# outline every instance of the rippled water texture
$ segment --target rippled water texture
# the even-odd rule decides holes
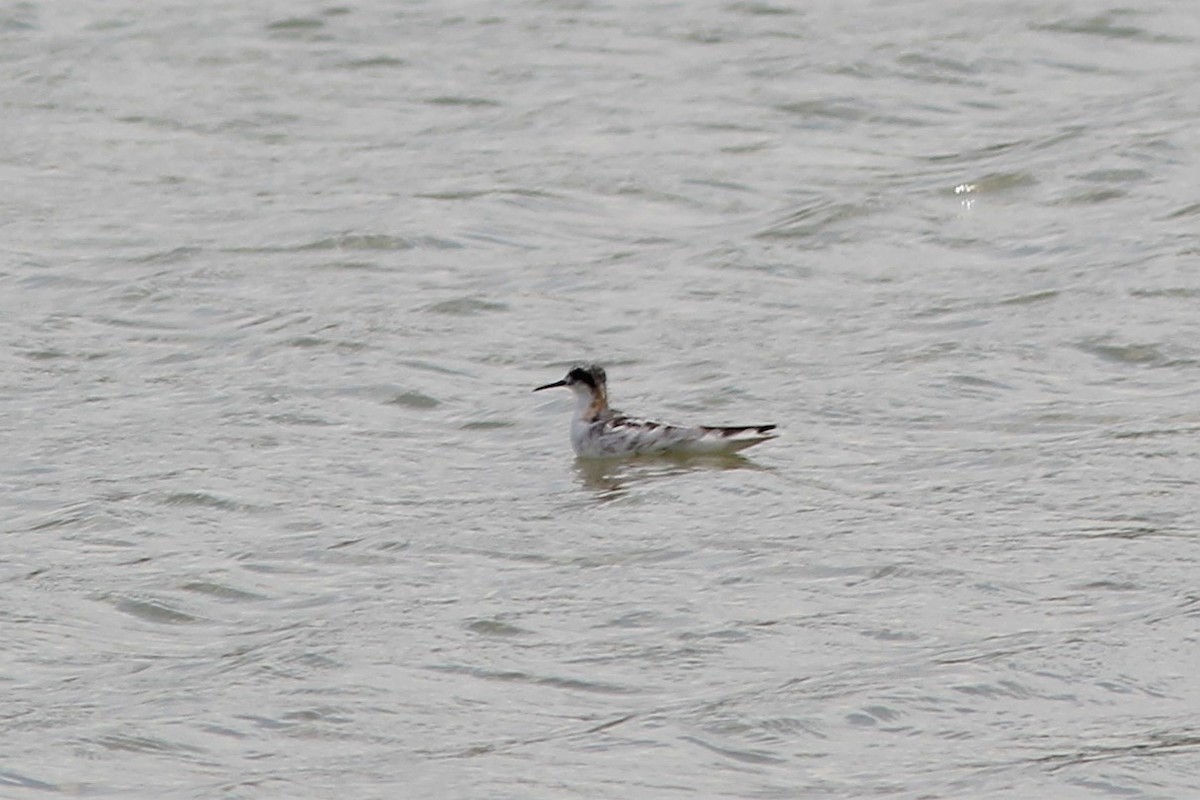
[[[1193,0],[1138,3],[630,2],[93,3],[0,3],[0,212],[0,639],[0,796],[143,798],[1055,798],[1200,796],[1198,523],[1200,331],[1200,15]],[[785,436],[732,461],[576,464],[568,445],[569,393],[529,393],[583,358],[605,363],[620,408],[680,422],[779,424]]]

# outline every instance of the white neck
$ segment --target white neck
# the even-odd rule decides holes
[[[575,420],[586,420],[600,410],[607,408],[607,399],[604,392],[604,387],[594,390],[586,384],[576,384],[570,388],[575,394]]]
[[[570,386],[576,398],[576,418],[583,419],[595,402],[595,399],[592,388],[583,383]]]

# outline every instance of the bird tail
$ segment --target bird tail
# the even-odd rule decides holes
[[[718,427],[706,426],[702,428],[702,449],[712,452],[733,453],[768,440],[776,438],[775,425],[756,425],[754,426],[740,426]]]

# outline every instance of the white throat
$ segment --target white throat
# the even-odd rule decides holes
[[[576,403],[576,410],[575,417],[578,419],[583,419],[593,405],[595,400],[592,388],[583,383],[579,383],[569,387],[575,395]]]

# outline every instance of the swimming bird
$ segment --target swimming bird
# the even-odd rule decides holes
[[[703,426],[680,426],[629,417],[608,406],[606,372],[598,365],[573,366],[564,379],[538,387],[533,392],[562,386],[571,389],[577,400],[576,413],[571,422],[570,437],[574,451],[580,458],[597,458],[639,455],[716,455],[733,453],[775,437],[775,425],[758,425],[725,427]]]

